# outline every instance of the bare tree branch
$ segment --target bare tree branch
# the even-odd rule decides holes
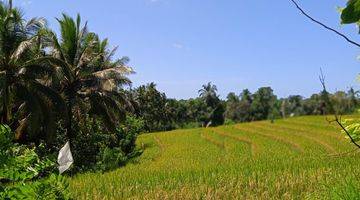
[[[325,77],[323,73],[322,68],[320,68],[320,72],[319,79],[323,87],[323,90],[326,91],[328,90],[326,90]]]
[[[350,134],[346,129],[341,122],[341,116],[340,118],[336,115],[335,114],[335,119],[333,120],[326,120],[330,123],[336,122],[342,129],[347,135],[350,139],[353,144],[357,147],[360,148],[360,145],[356,143],[356,141],[354,140]]]
[[[341,33],[333,28],[332,28],[317,20],[312,17],[303,10],[295,0],[290,0],[301,13],[309,19],[315,23],[321,26],[326,29],[335,33],[346,40],[348,42],[358,47],[360,47],[360,44],[352,40],[342,33]]]

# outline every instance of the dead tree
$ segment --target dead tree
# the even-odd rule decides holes
[[[334,33],[346,40],[349,43],[355,46],[360,47],[360,44],[352,40],[348,37],[342,33],[328,26],[312,17],[303,10],[295,0],[290,0],[295,6],[302,14],[313,22]],[[358,148],[360,148],[360,144],[357,143],[351,135],[346,129],[344,125],[342,124],[341,119],[336,113],[335,115],[335,119],[333,120],[329,120],[328,119],[329,123],[336,122],[339,127],[345,132],[350,139],[353,144]],[[322,83],[324,91],[325,89],[326,91],[325,82],[325,78],[323,75],[322,71],[321,70],[320,82]]]
[[[320,72],[319,79],[322,85],[323,89],[320,96],[321,98],[320,107],[320,111],[322,115],[331,114],[335,112],[333,106],[331,102],[329,93],[326,88],[325,79],[325,77],[321,68],[320,67]]]
[[[305,12],[295,0],[290,0],[301,13],[302,14],[313,22],[332,32],[336,34],[344,39],[351,44],[356,46],[359,47],[360,47],[360,44],[354,41],[348,37],[344,34],[338,31],[333,28],[332,28],[310,16],[309,14]]]

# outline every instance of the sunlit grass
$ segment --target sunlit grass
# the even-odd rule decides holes
[[[219,199],[305,199],[332,199],[356,196],[360,191],[360,185],[358,180],[360,155],[354,152],[355,149],[345,138],[337,127],[328,123],[324,117],[309,116],[282,120],[276,120],[274,124],[267,121],[240,124],[215,128],[180,130],[142,135],[138,141],[139,146],[145,149],[143,155],[126,166],[115,171],[102,174],[98,173],[81,174],[71,178],[71,187],[76,199]]]

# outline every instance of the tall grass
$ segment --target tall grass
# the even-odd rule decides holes
[[[338,128],[327,123],[324,117],[300,117],[283,120],[279,120],[274,123],[266,121],[225,126],[214,128],[181,130],[143,135],[138,140],[138,145],[145,148],[143,155],[125,167],[105,174],[95,173],[81,174],[71,179],[71,188],[77,199],[342,199],[355,199],[359,197],[360,183],[358,175],[360,171],[359,165],[360,154],[356,153],[355,149],[340,133]]]

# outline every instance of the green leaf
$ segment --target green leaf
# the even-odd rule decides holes
[[[349,24],[358,22],[360,19],[360,0],[349,0],[346,7],[342,10],[341,15],[341,23],[345,24]]]

